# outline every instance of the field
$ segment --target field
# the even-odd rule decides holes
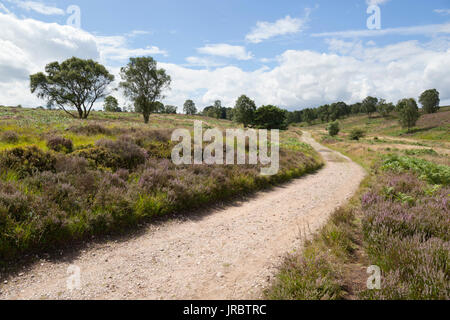
[[[159,217],[200,208],[273,186],[316,170],[322,166],[322,159],[311,147],[299,141],[300,132],[296,129],[281,133],[280,170],[276,176],[261,176],[258,164],[242,166],[190,165],[175,166],[170,160],[172,148],[171,133],[174,128],[192,129],[194,120],[203,120],[205,128],[217,127],[223,129],[237,127],[233,122],[200,117],[175,115],[152,115],[149,125],[144,124],[140,115],[132,113],[112,113],[94,112],[89,120],[77,120],[69,117],[61,111],[37,110],[1,107],[0,115],[0,261],[4,262],[23,255],[58,246],[66,246],[74,241],[89,239],[94,236],[123,232],[142,223]]]
[[[377,117],[370,119],[366,116],[351,117],[340,121],[341,132],[335,138],[328,135],[325,124],[301,125],[321,143],[348,156],[365,168],[370,174],[362,184],[359,191],[348,204],[338,209],[319,233],[309,239],[304,249],[299,249],[299,253],[289,255],[282,266],[276,279],[266,291],[266,297],[273,299],[432,299],[449,299],[450,231],[450,148],[450,112],[448,107],[435,114],[422,116],[416,129],[409,134],[399,126],[395,116],[388,119]],[[371,265],[379,266],[382,275],[381,290],[368,290],[366,283],[368,278],[367,269]],[[361,129],[366,133],[358,140],[350,140],[350,133],[356,128]]]

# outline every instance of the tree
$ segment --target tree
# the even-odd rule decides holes
[[[183,106],[183,110],[186,115],[193,115],[197,114],[197,109],[195,103],[191,100],[186,100],[186,101]]]
[[[399,101],[396,108],[399,114],[399,119],[400,123],[403,127],[408,129],[408,132],[410,132],[410,129],[415,126],[415,125],[417,121],[420,117],[419,109],[417,104],[415,100],[412,98],[408,99],[404,99]]]
[[[151,57],[138,57],[136,58],[131,58],[127,66],[121,68],[121,75],[122,81],[119,85],[124,91],[126,97],[130,98],[134,103],[136,110],[143,114],[145,124],[149,122],[150,114],[156,111],[158,104],[154,103],[159,99],[164,99],[163,91],[170,88],[171,78],[164,69],[157,69],[157,62]]]
[[[422,105],[425,112],[429,114],[434,113],[436,113],[439,109],[440,100],[439,96],[439,92],[435,89],[429,89],[431,90],[427,90],[420,95],[419,101]]]
[[[362,109],[362,103],[356,103],[350,106],[351,110],[352,115],[353,114],[357,114],[361,113]]]
[[[329,132],[330,136],[335,136],[339,134],[340,130],[340,126],[338,121],[334,121],[328,125],[327,130]]]
[[[303,111],[303,118],[308,124],[312,124],[312,123],[316,118],[317,120],[317,114],[314,109],[308,108],[304,110]]]
[[[275,106],[271,105],[266,105],[268,106],[263,106],[257,109],[255,113],[254,125],[258,128],[267,129],[279,129],[283,130],[287,128],[287,121],[286,114],[285,110],[283,110]]]
[[[120,109],[118,101],[115,97],[111,96],[109,96],[105,98],[104,103],[104,111],[107,112],[122,112],[121,107]]]
[[[378,102],[378,99],[374,97],[370,97],[370,96],[363,100],[361,107],[362,111],[368,114],[368,115],[370,119],[371,115],[377,111],[376,107]]]
[[[387,117],[394,111],[395,107],[393,104],[394,103],[385,103],[387,102],[383,99],[379,99],[381,100],[377,103],[377,111],[385,118]]]
[[[110,84],[114,80],[114,76],[110,74],[104,66],[92,60],[85,60],[73,57],[61,63],[55,62],[47,64],[45,68],[45,73],[40,72],[30,76],[30,83],[31,93],[36,93],[39,98],[45,99],[50,103],[57,106],[70,115],[76,118],[78,116],[69,111],[74,108],[78,113],[79,119],[87,119],[93,107],[95,102],[103,98],[107,95],[107,89]]]
[[[164,108],[164,112],[162,113],[169,114],[177,114],[177,109],[179,109],[175,106],[170,105],[166,105]]]
[[[243,123],[244,127],[248,127],[249,125],[253,124],[255,116],[256,108],[255,102],[243,94],[242,96],[237,99],[234,110],[234,120],[239,123]]]

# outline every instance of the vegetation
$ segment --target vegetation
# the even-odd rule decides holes
[[[236,104],[234,110],[234,120],[239,123],[243,123],[244,127],[248,127],[249,125],[253,124],[255,119],[256,105],[253,100],[244,95],[240,96],[236,102]]]
[[[400,101],[397,105],[397,110],[399,114],[399,120],[401,124],[403,127],[408,129],[408,132],[410,132],[411,128],[415,126],[417,122],[420,117],[419,109],[415,100],[411,98],[409,99],[404,99]]]
[[[183,106],[183,110],[186,115],[194,115],[198,112],[194,102],[191,100],[186,100]]]
[[[19,140],[13,145],[9,142],[0,142],[0,260],[12,259],[23,253],[39,250],[56,245],[63,245],[73,240],[88,239],[92,236],[124,231],[144,221],[150,221],[155,217],[201,207],[275,185],[317,169],[321,166],[320,157],[308,146],[297,141],[297,134],[289,130],[281,134],[280,173],[272,177],[260,176],[260,165],[230,166],[205,165],[197,166],[174,166],[170,160],[174,144],[170,141],[172,129],[182,127],[193,130],[193,120],[185,116],[154,114],[155,121],[148,124],[139,123],[139,115],[134,113],[115,113],[93,112],[89,121],[72,119],[57,111],[5,108],[0,108],[0,132],[15,131]],[[218,120],[214,124],[221,128],[235,128],[233,122]],[[16,118],[10,118],[8,114],[14,114]]]
[[[103,106],[103,110],[106,112],[122,112],[122,108],[121,110],[119,106],[119,101],[114,97],[112,96],[108,96],[105,98],[105,102]]]
[[[271,105],[263,106],[257,109],[255,113],[254,118],[253,125],[258,128],[267,129],[271,130],[272,129],[287,129],[286,117],[286,113],[279,108]]]
[[[429,114],[432,113],[436,113],[439,109],[440,100],[439,96],[439,92],[435,89],[429,89],[431,90],[427,90],[420,95],[419,101],[422,105],[425,112]]]
[[[50,104],[55,104],[71,116],[76,117],[73,113],[68,110],[75,108],[80,119],[87,119],[96,101],[105,97],[108,87],[114,79],[114,76],[110,74],[104,66],[92,60],[85,60],[74,57],[61,63],[55,62],[48,64],[45,69],[46,74],[41,72],[30,76],[30,87],[32,93],[36,93],[39,98],[46,99]]]
[[[450,299],[448,268],[450,262],[449,229],[450,162],[446,143],[449,139],[443,131],[448,131],[450,114],[444,107],[436,114],[425,115],[419,122],[420,131],[408,133],[408,140],[393,140],[400,134],[405,134],[394,117],[368,119],[362,116],[351,117],[340,122],[342,131],[347,134],[363,126],[368,136],[359,140],[350,140],[339,137],[329,138],[325,123],[308,127],[316,138],[329,147],[341,152],[358,162],[368,170],[370,174],[350,202],[335,212],[324,227],[299,251],[287,256],[276,278],[266,292],[266,297],[273,299],[373,299],[406,300],[427,299],[446,300]],[[380,266],[382,273],[381,290],[368,290],[366,284],[368,277],[365,269],[371,265]],[[432,144],[438,151],[431,149]],[[427,137],[421,140],[417,137]]]
[[[136,58],[130,58],[130,61],[127,66],[121,68],[121,76],[123,81],[120,83],[120,87],[124,90],[125,96],[131,99],[134,103],[136,111],[142,113],[145,123],[149,123],[150,113],[157,111],[157,100],[164,98],[163,91],[169,88],[171,81],[170,76],[166,74],[165,69],[157,69],[157,63],[152,57],[140,57]]]
[[[337,121],[335,121],[331,123],[327,126],[327,130],[329,134],[329,135],[333,137],[339,134],[340,130],[339,122]]]

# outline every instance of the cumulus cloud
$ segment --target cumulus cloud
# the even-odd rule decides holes
[[[304,30],[308,21],[311,10],[306,8],[305,12],[305,16],[302,18],[293,18],[289,16],[289,15],[282,19],[280,19],[275,22],[271,22],[259,21],[250,33],[246,35],[246,40],[252,43],[259,43],[265,40],[278,36],[298,33]]]
[[[236,59],[241,60],[249,60],[253,58],[252,54],[246,50],[246,48],[242,46],[235,46],[227,44],[209,44],[203,47],[197,49],[198,52],[202,54],[212,55]]]
[[[389,1],[391,0],[366,0],[366,3],[369,5],[380,5],[388,2]]]
[[[27,11],[32,11],[45,15],[63,15],[65,14],[64,10],[56,7],[50,6],[45,5],[44,3],[32,1],[12,0],[7,0],[12,3],[13,3],[18,6],[18,7]]]
[[[206,68],[222,66],[225,64],[223,62],[219,62],[215,60],[210,58],[200,57],[191,56],[186,58],[187,64],[187,66],[208,67]]]

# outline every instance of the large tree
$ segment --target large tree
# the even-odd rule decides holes
[[[378,99],[375,97],[370,97],[370,96],[363,100],[361,107],[362,111],[366,113],[369,117],[370,118],[372,114],[376,112],[377,110],[376,106],[377,108]]]
[[[255,117],[254,124],[257,128],[266,129],[279,129],[283,130],[287,128],[287,115],[286,111],[272,105],[266,105],[268,106],[263,106],[257,109],[255,113]]]
[[[408,99],[403,99],[399,101],[396,108],[399,114],[399,120],[401,124],[403,127],[408,129],[408,132],[410,132],[410,129],[415,126],[417,121],[420,117],[419,109],[417,104],[415,100],[412,98]]]
[[[191,100],[186,100],[183,106],[183,110],[186,115],[193,115],[197,114],[197,109],[195,103]]]
[[[30,87],[32,93],[36,93],[39,98],[47,100],[49,104],[55,105],[75,118],[87,119],[96,101],[104,98],[107,94],[107,89],[110,83],[114,81],[114,76],[110,74],[104,66],[92,60],[86,60],[73,57],[61,63],[55,62],[47,64],[45,68],[45,73],[41,72],[30,75]],[[78,114],[71,112],[74,108]]]
[[[158,108],[157,100],[164,98],[163,91],[170,88],[171,78],[164,69],[157,69],[157,62],[151,57],[138,57],[136,58],[131,58],[127,66],[121,68],[121,77],[123,81],[120,83],[120,87],[124,90],[125,96],[131,99],[134,103],[136,110],[143,114],[145,123],[149,123],[150,114]]]
[[[385,118],[386,118],[394,111],[395,107],[393,104],[394,103],[387,103],[386,100],[382,99],[381,98],[377,104],[377,111]]]
[[[234,110],[234,120],[239,123],[243,123],[244,127],[248,127],[249,125],[253,124],[255,116],[256,109],[256,105],[254,101],[244,95],[241,95],[236,102]]]
[[[419,101],[422,105],[425,112],[429,114],[432,113],[436,113],[439,109],[440,100],[439,96],[439,92],[435,89],[429,89],[431,90],[427,90],[420,95]]]

